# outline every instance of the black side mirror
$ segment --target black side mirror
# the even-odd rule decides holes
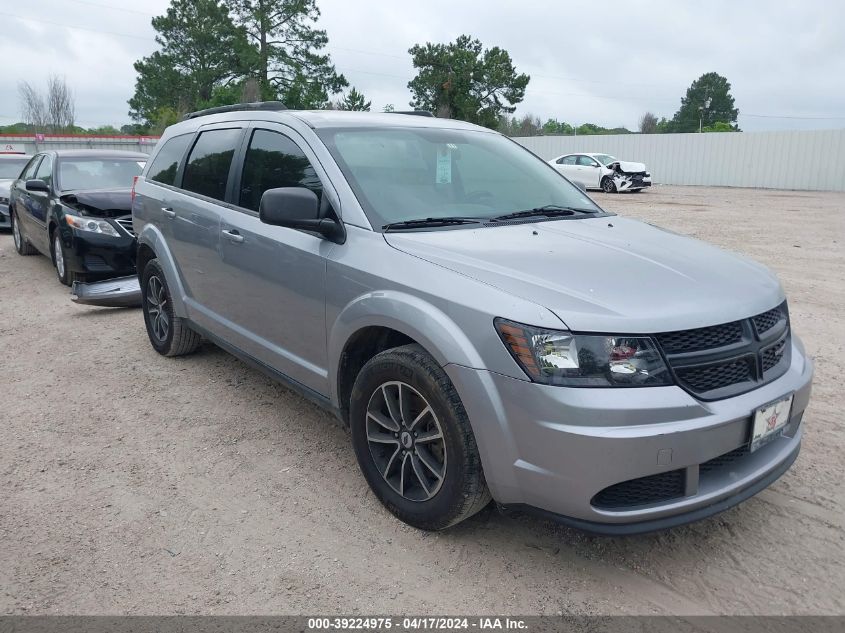
[[[286,187],[266,190],[262,195],[259,206],[259,218],[263,223],[295,229],[315,232],[320,234],[328,240],[341,244],[346,241],[346,233],[342,223],[330,218],[320,218],[319,200],[314,192],[304,187]]]
[[[42,192],[49,193],[49,188],[47,184],[44,180],[38,179],[31,179],[26,181],[25,186],[27,191],[32,192]]]

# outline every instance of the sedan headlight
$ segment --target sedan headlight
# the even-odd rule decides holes
[[[663,386],[672,384],[672,378],[653,340],[649,337],[617,335],[591,335],[573,334],[567,331],[549,330],[525,325],[497,318],[495,326],[502,340],[519,365],[533,381],[544,384],[579,387],[620,387]]]
[[[69,215],[64,215],[68,225],[78,230],[119,237],[119,234],[111,224],[103,220],[91,218]]]

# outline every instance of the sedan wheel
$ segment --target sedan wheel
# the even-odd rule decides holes
[[[602,184],[602,190],[606,193],[612,193],[616,192],[616,187],[611,177],[607,176],[602,180],[601,186]]]
[[[57,229],[54,234],[53,243],[53,258],[59,280],[64,284],[69,284],[66,268],[66,264],[60,236]]]

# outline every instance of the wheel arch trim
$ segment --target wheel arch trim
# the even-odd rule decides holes
[[[146,224],[138,235],[137,240],[139,248],[146,247],[153,252],[163,271],[173,303],[174,315],[187,319],[186,296],[184,287],[178,274],[174,259],[160,230],[152,224]],[[143,272],[140,268],[137,272],[140,282]]]
[[[358,296],[340,312],[332,325],[328,336],[329,378],[330,397],[334,406],[340,406],[338,388],[338,373],[341,361],[348,344],[360,330],[370,327],[380,327],[394,330],[412,339],[424,348],[440,366],[455,363],[470,367],[479,367],[483,365],[480,354],[458,325],[443,311],[420,298],[403,292],[393,291],[374,291]]]

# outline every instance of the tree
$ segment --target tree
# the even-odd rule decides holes
[[[242,79],[254,62],[254,50],[249,47],[245,30],[233,23],[227,6],[215,0],[172,0],[165,15],[152,18],[152,25],[157,34],[155,39],[162,49],[134,63],[138,75],[134,97],[129,100],[131,118],[136,121],[154,125],[163,107],[182,113],[207,105],[212,98],[216,89],[227,86]]]
[[[328,41],[326,31],[314,28],[320,13],[315,0],[232,0],[232,6],[238,22],[245,30],[251,43],[258,52],[254,71],[259,83],[260,95],[265,99],[281,99],[290,108],[320,108],[325,106],[330,95],[338,93],[349,84],[343,75],[337,73],[329,55],[322,52]]]
[[[366,101],[363,94],[359,92],[353,87],[347,95],[336,104],[337,109],[351,111],[370,111],[371,107],[371,101]]]
[[[494,128],[499,124],[500,116],[514,112],[517,104],[523,100],[530,76],[516,72],[508,52],[498,47],[483,50],[481,42],[466,35],[461,35],[453,43],[416,45],[409,50],[418,75],[407,84],[413,95],[412,107],[434,112],[436,116],[444,118],[456,118]]]
[[[651,112],[647,111],[641,116],[639,123],[639,132],[645,134],[652,134],[658,132],[658,118]]]
[[[46,130],[48,125],[48,111],[43,97],[39,91],[26,81],[21,81],[18,86],[21,112],[25,123],[32,128],[36,130]]]
[[[396,110],[393,104],[386,104],[383,108],[383,112],[388,113],[392,113]]]
[[[19,93],[21,108],[25,121],[31,129],[52,132],[59,132],[72,131],[75,126],[75,100],[64,78],[53,75],[49,75],[47,81],[47,90],[46,97],[29,83],[25,81],[19,83]]]
[[[730,93],[731,85],[726,78],[714,72],[710,72],[702,75],[690,85],[681,101],[681,106],[672,119],[670,128],[672,132],[698,132],[700,119],[703,126],[709,126],[719,122],[735,124],[738,117],[739,111],[735,106],[735,99]]]

